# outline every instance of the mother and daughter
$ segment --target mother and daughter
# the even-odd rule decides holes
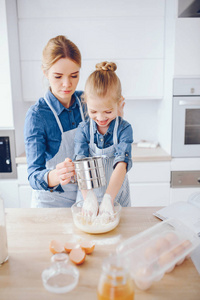
[[[71,207],[79,199],[83,198],[85,203],[95,200],[78,190],[78,186],[72,182],[75,172],[73,160],[91,156],[98,156],[103,154],[105,161],[105,172],[108,185],[93,192],[93,197],[101,200],[100,211],[112,210],[113,202],[117,201],[123,206],[130,206],[130,194],[127,173],[132,166],[131,151],[131,145],[133,141],[133,135],[131,125],[122,118],[123,100],[120,81],[115,72],[117,68],[115,63],[103,62],[96,65],[96,69],[89,77],[86,82],[84,93],[76,90],[79,79],[79,74],[81,66],[81,54],[76,45],[64,36],[60,36],[50,39],[43,51],[42,62],[42,68],[44,75],[49,80],[49,89],[45,95],[29,108],[26,116],[24,130],[26,152],[28,168],[28,179],[33,190],[32,207]]]

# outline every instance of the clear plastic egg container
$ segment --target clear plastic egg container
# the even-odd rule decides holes
[[[173,219],[168,219],[128,239],[119,245],[116,250],[118,254],[129,258],[130,262],[130,269],[133,280],[134,279],[135,283],[140,289],[145,290],[149,288],[154,281],[158,281],[163,277],[165,273],[171,272],[175,266],[181,264],[200,243],[200,238],[198,238],[197,234],[181,222]]]

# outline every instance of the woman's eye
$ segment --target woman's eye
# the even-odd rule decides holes
[[[79,76],[77,75],[74,75],[70,77],[74,78],[77,78]]]
[[[57,79],[61,78],[61,76],[55,76],[56,80]]]
[[[112,113],[112,111],[107,111],[106,114],[108,114]]]

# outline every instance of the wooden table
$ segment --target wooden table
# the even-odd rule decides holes
[[[93,300],[97,299],[96,291],[101,269],[102,260],[111,252],[115,251],[117,245],[124,240],[148,228],[161,221],[152,215],[159,208],[123,208],[121,219],[119,226],[110,233],[99,235],[89,235],[80,231],[74,227],[70,209],[52,209],[24,209],[20,208],[14,209],[6,209],[7,233],[8,237],[9,259],[6,263],[0,266],[0,300],[41,300],[46,299],[50,300],[54,299]],[[79,266],[80,276],[78,285],[72,292],[65,294],[54,294],[46,291],[43,285],[41,277],[42,271],[50,265],[51,254],[49,250],[49,243],[53,238],[65,242],[72,238],[72,235],[78,239],[82,237],[95,240],[96,244],[95,250],[92,255],[88,256],[83,264]],[[178,266],[170,273],[164,275],[163,279],[154,283],[148,291],[141,291],[135,286],[135,300],[177,299],[200,300],[200,278],[190,258],[181,265]]]

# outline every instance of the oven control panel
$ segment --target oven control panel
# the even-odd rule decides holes
[[[10,151],[10,144],[9,137],[7,136],[3,137],[0,137],[0,172],[6,173],[11,172],[12,172],[12,167]]]
[[[172,188],[176,188],[181,187],[179,188],[190,187],[200,187],[200,171],[172,171],[171,174],[171,186]]]

